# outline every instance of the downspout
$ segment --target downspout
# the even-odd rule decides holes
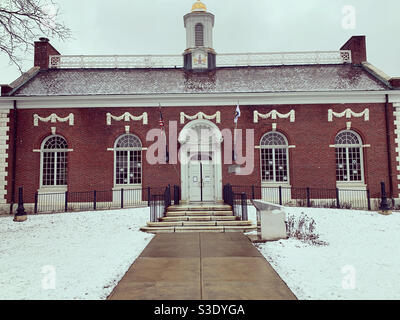
[[[388,94],[386,94],[385,109],[385,113],[386,133],[387,155],[389,180],[389,194],[391,199],[392,197],[392,202],[394,201],[393,198],[393,188],[392,169],[392,164],[391,157],[392,159],[391,150],[390,138],[389,125],[389,117],[388,113],[389,105],[389,98]]]
[[[13,150],[12,171],[12,179],[11,184],[12,182],[11,197],[10,214],[13,214],[13,207],[15,203],[15,186],[16,178],[15,180],[16,174],[16,159],[17,151],[16,153],[17,141],[17,102],[15,99],[13,103],[14,104],[13,109],[14,113],[13,132]]]

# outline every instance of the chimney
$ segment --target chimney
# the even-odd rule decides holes
[[[360,64],[367,61],[366,46],[366,37],[364,36],[352,36],[341,48],[340,50],[351,50],[352,56],[352,63],[355,64]]]
[[[10,85],[4,84],[2,84],[0,85],[1,89],[1,96],[5,96],[9,94],[8,93],[12,91],[13,89]]]
[[[397,78],[391,78],[389,81],[389,82],[394,89],[400,89],[400,77],[395,77]]]
[[[40,67],[41,71],[43,69],[48,69],[49,63],[49,56],[52,55],[60,55],[60,53],[50,44],[49,39],[42,37],[38,41],[34,43],[34,66],[36,67]]]

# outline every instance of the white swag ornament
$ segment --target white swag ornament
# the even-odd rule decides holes
[[[277,111],[278,110],[273,110],[266,114],[262,114],[255,110],[254,113],[254,123],[258,123],[258,119],[260,118],[265,119],[272,118],[270,119],[275,120],[278,118],[282,118],[287,119],[285,118],[290,118],[290,122],[295,122],[295,110],[291,110],[290,112],[286,114],[282,114]]]
[[[206,115],[206,114],[202,112],[198,112],[196,115],[192,116],[187,115],[183,112],[180,113],[180,123],[183,124],[185,123],[185,119],[191,120],[200,119],[204,119],[211,120],[215,119],[217,124],[221,122],[221,118],[220,111],[218,111],[213,115]]]
[[[65,122],[69,121],[69,125],[72,126],[74,125],[74,114],[72,113],[70,113],[67,117],[61,118],[54,113],[47,117],[41,117],[37,114],[34,114],[34,126],[38,126],[39,124],[39,120],[43,122],[49,122],[53,123],[60,122]]]
[[[148,123],[148,116],[147,112],[145,112],[140,116],[135,116],[129,113],[130,112],[125,112],[123,115],[119,116],[114,116],[110,113],[108,113],[106,114],[107,118],[107,125],[111,125],[111,123],[112,119],[116,121],[119,121],[124,120],[125,122],[129,122],[130,120],[135,121],[139,121],[143,120],[143,125],[147,125]]]
[[[344,111],[340,113],[337,113],[335,112],[331,109],[328,110],[328,121],[331,122],[333,121],[333,117],[341,118],[345,116],[348,120],[349,119],[352,117],[361,118],[359,117],[364,117],[364,121],[369,121],[369,109],[367,108],[362,112],[358,113],[354,112],[349,108]]]

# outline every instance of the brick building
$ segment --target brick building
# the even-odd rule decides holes
[[[45,37],[35,43],[34,67],[13,83],[1,86],[0,109],[0,203],[6,211],[17,201],[17,187],[24,187],[25,202],[33,204],[35,192],[41,194],[96,190],[111,190],[115,191],[171,184],[180,186],[183,201],[222,201],[222,186],[227,183],[244,186],[269,187],[300,188],[307,187],[346,190],[369,190],[373,197],[379,194],[381,181],[385,182],[388,193],[393,199],[399,199],[400,187],[400,78],[390,78],[367,62],[365,36],[353,36],[338,51],[324,52],[237,54],[217,54],[213,49],[214,16],[198,0],[184,17],[184,25],[187,31],[186,48],[182,56],[62,56]],[[234,121],[237,109],[241,115]],[[165,126],[160,128],[160,117]]]

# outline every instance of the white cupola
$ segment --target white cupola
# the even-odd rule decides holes
[[[213,37],[214,15],[208,12],[206,6],[199,0],[197,0],[193,5],[190,13],[189,13],[184,16],[184,25],[186,29],[186,49],[184,53],[184,66],[186,70],[191,70],[198,71],[215,69],[215,52],[213,48]]]

